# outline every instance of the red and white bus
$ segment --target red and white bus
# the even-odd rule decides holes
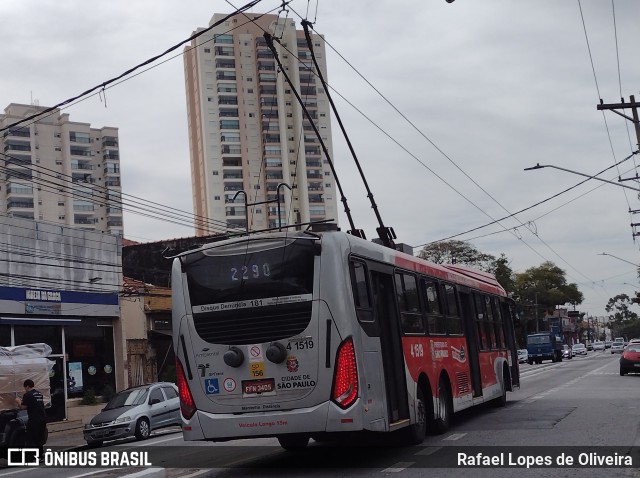
[[[461,266],[438,265],[336,230],[258,234],[215,242],[175,257],[172,272],[173,334],[185,440],[225,440],[254,437],[276,437],[284,448],[306,447],[310,438],[324,439],[335,433],[365,431],[388,433],[406,443],[420,443],[429,431],[443,434],[455,412],[489,401],[504,406],[507,392],[519,387],[519,371],[513,328],[512,302],[492,275]]]

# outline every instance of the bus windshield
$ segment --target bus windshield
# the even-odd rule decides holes
[[[318,250],[311,239],[290,239],[264,240],[231,244],[187,255],[183,261],[183,270],[187,278],[188,292],[195,329],[202,339],[215,344],[247,344],[269,342],[300,334],[309,324],[311,317],[315,254]]]

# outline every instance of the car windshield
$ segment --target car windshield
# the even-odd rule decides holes
[[[146,399],[148,393],[148,389],[142,389],[138,388],[138,389],[125,390],[115,395],[108,403],[103,410],[107,410],[129,406],[134,406],[143,403]]]
[[[631,352],[640,352],[640,344],[633,344],[635,345],[631,345],[626,348],[626,351]]]

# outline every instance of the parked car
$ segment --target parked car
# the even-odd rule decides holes
[[[586,347],[587,351],[591,351],[595,350],[593,348],[593,344],[594,343],[590,342],[586,344]]]
[[[622,376],[630,372],[640,372],[640,342],[635,344],[630,344],[624,349],[620,358],[620,375]]]
[[[571,359],[573,358],[573,354],[572,350],[570,346],[565,344],[564,346],[563,344],[562,357],[567,359]]]
[[[587,349],[585,345],[581,343],[577,343],[572,346],[573,354],[576,355],[587,355]]]
[[[518,359],[519,363],[526,363],[528,360],[528,353],[526,349],[518,349],[517,351]]]
[[[629,345],[632,344],[640,344],[640,338],[632,338],[634,339],[630,339],[628,343]]]
[[[605,343],[601,341],[597,341],[593,342],[593,351],[605,350]]]
[[[180,406],[177,388],[175,384],[167,382],[157,382],[150,384],[130,388],[115,394],[100,413],[93,417],[83,430],[84,438],[88,445],[94,447],[101,446],[104,441],[135,436],[136,439],[141,440],[148,438],[153,430],[158,428],[176,425],[181,425]]]
[[[607,341],[603,342],[605,343],[605,349],[610,349],[612,345],[612,341]]]
[[[618,353],[622,353],[625,347],[623,343],[621,342],[613,342],[611,348],[611,354]]]

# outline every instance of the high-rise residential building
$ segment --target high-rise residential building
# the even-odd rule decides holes
[[[307,107],[333,162],[329,102],[315,69],[303,30],[296,30],[295,21],[272,15],[247,14],[229,19],[197,38],[185,49],[184,62],[194,211],[197,235],[215,234],[229,228],[246,228],[260,230],[290,224],[329,219],[337,221],[337,192],[334,177],[318,137],[293,92],[297,91]],[[327,78],[324,38],[312,33],[313,50],[323,76]],[[263,36],[265,30],[280,40],[275,44],[278,56],[294,86],[287,82]],[[215,14],[210,23],[210,27],[224,19],[225,15]]]
[[[114,127],[92,128],[90,124],[71,121],[69,115],[57,109],[45,115],[4,130],[0,136],[2,167],[0,171],[0,214],[23,218],[62,224],[78,228],[118,235],[123,234],[123,220],[121,202],[120,166],[118,140],[118,129]],[[11,103],[0,116],[0,128],[6,128],[10,125],[49,108],[40,106]]]

